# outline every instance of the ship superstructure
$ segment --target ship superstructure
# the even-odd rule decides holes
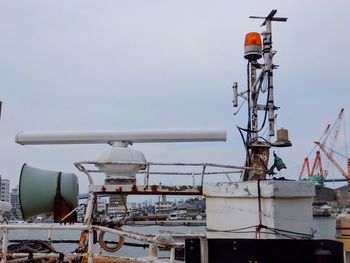
[[[149,162],[143,153],[132,148],[131,144],[162,142],[202,142],[226,140],[226,131],[221,129],[153,130],[125,131],[41,132],[22,132],[17,135],[16,142],[23,145],[108,143],[111,147],[96,160],[75,162],[77,169],[86,175],[89,181],[89,198],[85,205],[86,211],[83,225],[68,225],[74,223],[76,218],[75,212],[82,207],[76,203],[77,186],[76,175],[43,170],[24,165],[21,174],[20,190],[22,209],[26,218],[41,212],[52,212],[57,223],[68,223],[65,225],[0,225],[3,232],[2,253],[2,262],[40,261],[95,262],[246,262],[343,262],[342,243],[330,240],[313,240],[312,217],[312,201],[314,190],[312,183],[281,180],[266,180],[268,175],[286,167],[281,159],[274,153],[273,167],[268,168],[270,148],[291,146],[288,136],[288,131],[284,129],[277,131],[277,139],[274,144],[260,135],[264,127],[268,123],[269,138],[275,136],[275,113],[276,107],[274,101],[273,71],[277,66],[273,64],[272,34],[271,25],[273,21],[284,22],[288,19],[275,16],[277,11],[273,9],[267,17],[250,17],[256,19],[263,19],[264,33],[253,32],[246,35],[244,56],[247,60],[248,84],[246,92],[239,92],[237,82],[233,86],[233,105],[238,106],[238,96],[244,97],[248,103],[248,124],[246,128],[239,128],[245,145],[246,161],[244,165],[227,165],[208,162],[198,163],[171,163]],[[204,233],[196,234],[189,233],[149,234],[132,232],[123,228],[125,217],[112,224],[96,224],[93,219],[93,213],[96,208],[97,196],[117,194],[125,204],[127,195],[204,195],[207,203],[207,228]],[[9,246],[9,232],[21,230],[42,230],[47,229],[49,233],[48,239],[40,243],[45,250],[31,248],[22,251],[17,247]],[[67,231],[80,230],[79,241],[72,253],[63,253],[51,249],[52,231]],[[200,176],[201,182],[200,186],[176,185],[151,185],[149,178],[160,174],[171,176]],[[118,252],[125,242],[125,237],[136,240],[148,246],[148,257],[124,259],[118,256]],[[236,182],[229,181],[209,184],[204,181],[204,177],[239,173],[243,174],[242,181]],[[104,184],[96,185],[92,175],[96,173],[104,175]],[[118,238],[112,245],[105,240],[106,232]],[[169,257],[159,258],[160,249],[169,249]],[[35,190],[44,180],[44,190],[41,194]],[[94,243],[99,243],[100,254],[94,253]],[[144,179],[142,183],[137,180],[136,174],[142,174]],[[259,122],[259,111],[263,111],[263,122]],[[176,171],[180,167],[187,167],[186,172]],[[259,102],[261,98],[265,92],[266,98],[264,103]],[[155,170],[154,167],[167,168],[163,170]],[[263,58],[263,63],[257,62]]]

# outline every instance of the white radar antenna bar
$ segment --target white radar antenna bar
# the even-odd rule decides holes
[[[105,143],[112,144],[116,142],[139,143],[157,143],[180,142],[197,142],[220,141],[226,141],[226,130],[218,128],[209,128],[205,129],[176,129],[154,130],[136,130],[114,131],[57,131],[35,132],[31,131],[18,133],[16,137],[16,143],[23,145],[37,145],[60,144],[101,144]]]

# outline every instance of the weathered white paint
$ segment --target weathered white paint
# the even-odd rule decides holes
[[[203,191],[206,197],[207,211],[207,226],[208,230],[207,235],[208,238],[255,238],[255,228],[259,223],[258,186],[258,181],[247,181],[249,182],[205,184]],[[313,183],[307,182],[281,181],[268,180],[260,182],[262,217],[262,224],[271,228],[280,229],[311,235],[313,222],[312,213],[312,202],[315,192]],[[281,236],[271,235],[261,233],[260,238],[284,238]],[[251,231],[251,233],[232,233],[232,230],[246,228],[252,227],[241,231]]]
[[[105,173],[106,178],[113,179],[123,179],[136,180],[136,173],[138,173],[141,167],[145,165],[136,163],[145,163],[146,161],[144,154],[141,152],[130,148],[120,147],[114,146],[107,149],[98,156],[97,160],[96,165],[101,172]],[[121,165],[117,164],[113,164],[113,162],[133,162],[137,164],[125,164]]]

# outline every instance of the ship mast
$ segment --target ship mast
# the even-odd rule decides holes
[[[271,27],[272,21],[286,22],[288,18],[278,17],[274,17],[278,10],[273,10],[265,17],[250,16],[250,18],[257,19],[263,19],[264,21],[261,26],[265,26],[265,31],[260,34],[256,32],[251,32],[246,35],[244,57],[248,60],[247,69],[247,90],[238,94],[236,82],[233,86],[233,92],[234,96],[233,103],[236,108],[238,105],[237,100],[239,95],[248,101],[248,121],[247,128],[239,128],[240,132],[246,132],[245,145],[247,151],[246,162],[246,166],[254,169],[244,171],[243,181],[250,180],[266,179],[266,174],[271,174],[276,166],[278,170],[286,168],[281,159],[274,154],[275,158],[275,163],[271,170],[268,169],[269,153],[271,146],[278,147],[284,147],[291,146],[288,136],[288,131],[283,129],[277,131],[277,139],[276,143],[272,143],[268,140],[264,139],[260,133],[268,122],[269,137],[275,136],[275,112],[278,108],[274,103],[273,70],[277,68],[273,63],[273,57],[276,52],[272,48],[272,29]],[[262,93],[267,93],[265,103],[259,103],[259,96]],[[258,111],[263,111],[263,120],[260,125]],[[262,64],[257,61],[261,58],[265,61]]]

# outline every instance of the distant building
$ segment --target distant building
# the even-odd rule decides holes
[[[1,178],[1,192],[0,197],[1,201],[10,202],[10,180],[8,179]]]
[[[132,211],[137,209],[137,204],[133,202],[128,202],[127,205],[128,214],[129,213],[133,212]]]
[[[114,215],[118,213],[125,213],[125,205],[128,205],[124,203],[127,201],[122,199],[124,198],[119,194],[114,194],[109,196],[109,201],[108,210],[107,210],[109,215]]]
[[[107,203],[106,199],[98,198],[97,201],[97,205],[96,210],[99,212],[106,212],[107,210]]]
[[[337,200],[339,205],[343,207],[350,207],[350,189],[349,185],[345,185],[336,189],[335,190]]]
[[[111,206],[113,207],[109,206],[108,209],[108,213],[109,215],[113,215],[117,214],[118,210],[117,211],[117,207]]]
[[[195,199],[190,199],[186,201],[194,205],[201,213],[205,213],[206,211],[206,202],[204,198],[193,198]]]
[[[109,206],[112,207],[117,207],[118,205],[122,205],[124,202],[122,196],[119,194],[113,194],[109,196]]]
[[[184,202],[179,204],[173,208],[173,211],[180,210],[186,211],[188,213],[193,213],[198,214],[202,212],[201,210],[196,207],[193,203],[188,202]]]
[[[350,208],[350,187],[349,185],[345,185],[340,187],[336,189],[333,189],[318,185],[315,185],[315,191],[316,193],[314,199],[314,206],[319,206],[319,207],[326,204],[333,207],[342,207],[342,208],[346,207]]]
[[[109,206],[108,213],[113,214],[117,213],[120,214],[120,213],[123,214],[127,211],[127,213],[131,213],[134,209],[135,211],[137,207],[136,203],[128,203],[126,204],[127,208],[128,209],[126,209],[124,204],[118,204],[118,205],[114,207],[110,207]]]
[[[337,198],[336,193],[334,189],[328,188],[324,186],[319,185],[315,185],[315,190],[314,205],[322,205],[326,204],[330,205],[335,206],[337,202]]]
[[[155,202],[154,205],[155,209],[155,213],[159,213],[160,214],[165,213],[169,213],[169,211],[171,211],[174,205],[174,203],[169,201],[157,201],[159,202]]]
[[[83,222],[85,213],[85,207],[82,209],[77,211],[77,222]]]
[[[11,193],[10,197],[11,196],[10,200],[12,207],[12,216],[17,219],[22,220],[22,214],[20,205],[19,194],[19,187],[17,186],[16,188],[12,189]]]

